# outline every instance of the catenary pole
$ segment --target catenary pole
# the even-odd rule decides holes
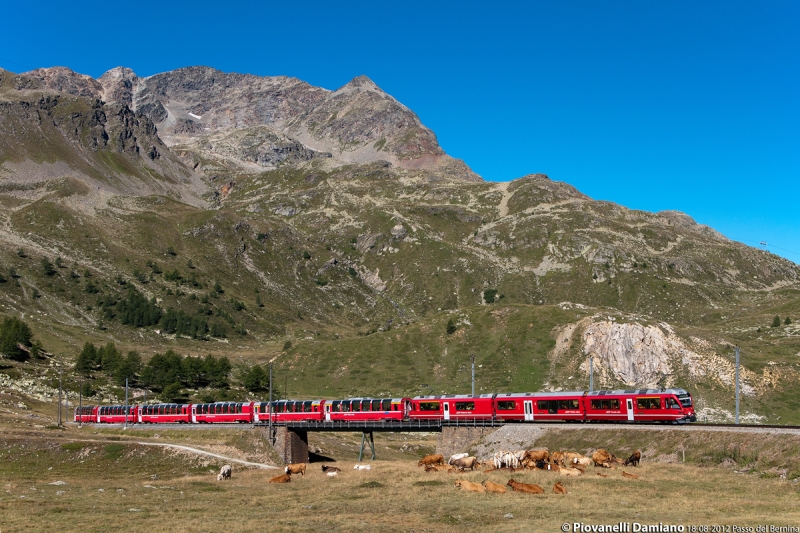
[[[128,378],[126,378],[125,385],[125,401],[124,422],[124,428],[127,429],[128,415]]]
[[[61,427],[62,423],[62,401],[63,379],[63,366],[60,366],[59,373],[59,390],[58,403],[57,426]]]
[[[475,394],[475,356],[473,353],[472,358],[471,378],[472,384],[472,395],[474,398]]]
[[[735,424],[738,425],[739,423],[739,415],[740,411],[739,407],[740,395],[740,352],[740,347],[736,345],[735,350],[736,361],[735,372]]]
[[[591,356],[589,357],[590,369],[590,386],[589,388],[591,393],[594,389],[593,384],[593,357]]]

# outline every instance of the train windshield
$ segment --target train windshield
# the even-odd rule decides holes
[[[692,407],[692,400],[691,395],[687,394],[683,395],[684,394],[678,395],[678,398],[680,402],[683,407]]]

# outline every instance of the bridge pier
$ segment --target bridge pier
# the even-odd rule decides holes
[[[268,439],[278,454],[283,460],[285,464],[302,463],[309,463],[308,437],[308,431],[294,430],[283,427],[273,427],[274,439]]]
[[[456,427],[448,427],[446,426],[441,428],[441,432],[437,444],[436,452],[444,455],[445,459],[456,453],[461,453],[467,451],[472,444],[484,436],[497,430],[495,427],[466,427],[462,426]]]

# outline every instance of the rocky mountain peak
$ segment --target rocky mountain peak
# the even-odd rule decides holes
[[[51,67],[36,69],[22,74],[22,76],[39,80],[43,88],[54,91],[67,93],[76,96],[101,99],[102,95],[102,85],[96,80],[87,75],[79,74],[66,67]]]

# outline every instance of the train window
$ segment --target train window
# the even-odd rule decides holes
[[[440,402],[436,401],[437,402],[419,402],[419,411],[438,411],[440,408]]]
[[[372,411],[381,411],[381,400],[373,400],[372,403]]]
[[[572,400],[558,400],[558,410],[574,410],[579,409],[579,401],[574,399]]]
[[[311,401],[307,401],[303,403],[303,412],[312,412],[312,403]]]
[[[382,409],[380,410],[387,411],[388,411],[392,409],[392,404],[391,399],[384,399],[386,400],[382,400]]]
[[[475,403],[473,402],[456,402],[455,407],[457,411],[473,411],[475,408]]]
[[[516,402],[514,401],[498,401],[497,405],[497,409],[500,410],[515,410],[516,408]]]
[[[618,399],[592,399],[590,407],[595,410],[619,410],[620,403]]]
[[[351,407],[353,412],[360,412],[361,410],[361,402],[359,401],[353,401]]]
[[[680,402],[683,407],[692,407],[692,400],[690,395],[685,395],[687,396],[679,396],[679,398]]]
[[[341,412],[349,412],[350,410],[350,401],[345,400],[347,401],[341,401]]]
[[[537,402],[537,406],[540,411],[546,411],[550,414],[556,414],[558,410],[558,400],[540,400]]]
[[[661,405],[660,398],[637,398],[637,408],[642,409],[660,409]]]
[[[670,409],[680,409],[680,406],[677,401],[673,398],[668,398],[666,399],[667,407]]]

